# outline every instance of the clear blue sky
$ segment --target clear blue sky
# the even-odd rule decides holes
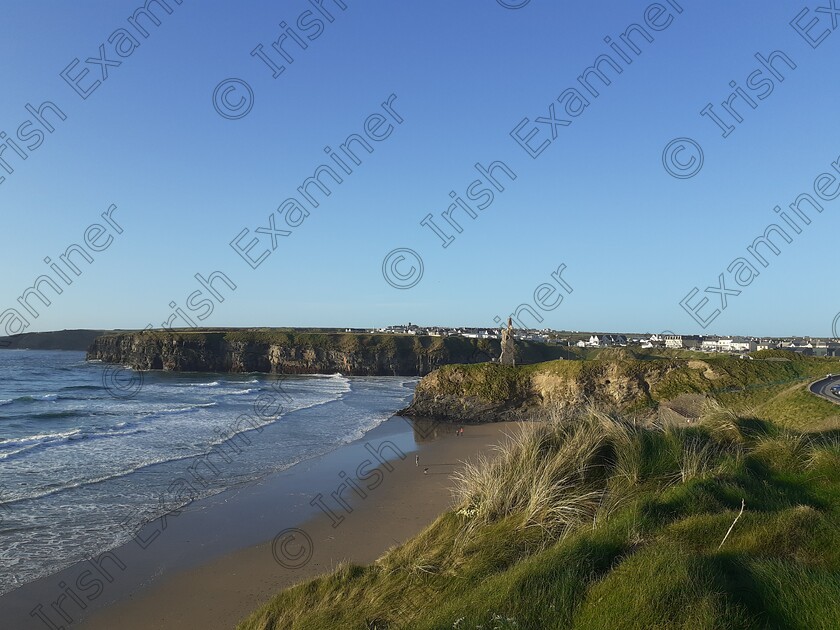
[[[161,25],[139,20],[149,34],[145,39],[126,19],[145,3],[138,0],[63,1],[4,2],[0,127],[28,157],[23,161],[8,144],[0,156],[14,169],[0,185],[3,243],[0,249],[0,309],[15,308],[28,319],[30,331],[80,327],[131,328],[162,323],[200,287],[193,275],[222,271],[238,286],[234,292],[216,283],[224,300],[190,310],[194,322],[210,326],[374,326],[403,323],[492,325],[533,295],[560,265],[571,288],[558,308],[537,311],[555,329],[827,336],[839,307],[836,270],[840,199],[826,201],[788,245],[777,234],[778,257],[764,248],[765,269],[746,250],[771,222],[785,226],[774,210],[813,190],[815,178],[840,157],[840,128],[833,119],[840,91],[834,68],[840,45],[829,14],[815,11],[819,3],[663,2],[663,12],[647,1],[564,2],[533,0],[513,10],[494,0],[400,2],[346,0],[346,11],[325,0],[332,23],[308,0],[274,2],[168,1],[172,14],[153,6]],[[401,124],[386,118],[376,133],[394,127],[353,170],[320,201],[256,270],[229,245],[247,227],[241,246],[258,236],[252,257],[270,246],[270,237],[253,232],[274,214],[277,230],[286,225],[276,210],[321,164],[332,164],[323,147],[338,148],[350,134],[364,134],[365,120],[389,97]],[[478,176],[473,164],[501,160],[518,175],[514,182],[497,173],[505,189],[473,219],[461,209],[452,214],[464,229],[458,234],[440,215]],[[106,231],[91,240],[100,245],[113,239],[67,287],[42,260],[49,256],[54,262],[97,221]],[[382,278],[383,257],[396,248],[411,248],[424,259],[423,278],[410,289],[395,289]],[[703,169],[691,178],[674,178],[663,168],[663,148],[680,136],[694,139],[704,151]],[[253,109],[241,119],[224,119],[213,107],[213,89],[226,78],[240,78],[253,88]],[[36,148],[37,135],[21,141],[17,129],[43,101],[53,101],[65,115]],[[757,107],[739,97],[732,106],[744,119],[727,138],[701,110],[710,102],[721,117],[734,80]],[[577,78],[603,54],[610,54],[622,70],[607,87],[591,79],[600,96],[588,94]],[[64,290],[47,308],[32,296],[35,319],[16,299],[45,272]],[[557,98],[574,86],[590,103],[569,125],[536,123],[555,103],[555,118],[570,120]],[[78,57],[69,78],[86,68],[79,90],[101,76],[101,65],[84,61],[98,56],[103,44],[109,77],[83,100],[60,74]],[[776,58],[772,93],[758,83],[771,72],[747,78],[762,66],[753,56],[780,50],[798,66],[794,71]],[[698,317],[722,311],[705,329],[679,305],[695,287],[709,302]],[[628,65],[610,47],[632,23],[645,27],[653,43],[633,35],[641,55],[622,44]],[[531,146],[557,135],[535,160],[509,134],[527,117],[521,136],[536,129]],[[760,275],[741,287],[726,268],[738,257],[747,257]],[[289,35],[281,46],[294,60],[287,64],[272,47],[283,21],[308,45],[303,51]],[[249,53],[259,44],[285,70],[276,79],[267,65]],[[448,247],[420,221],[428,214],[455,239]],[[789,23],[807,6],[799,23],[812,39],[828,34],[814,49]],[[721,272],[730,291],[725,310],[715,288]],[[112,203],[120,235],[100,217]],[[8,312],[0,324],[0,334],[15,325]],[[685,166],[690,156],[686,148],[674,158]],[[411,264],[397,261],[397,272],[407,275]]]

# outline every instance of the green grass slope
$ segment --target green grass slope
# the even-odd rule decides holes
[[[526,628],[738,629],[789,628],[806,630],[840,628],[840,422],[809,427],[808,405],[803,406],[796,422],[783,425],[764,414],[740,415],[710,403],[699,421],[689,426],[641,426],[616,413],[591,408],[554,415],[543,422],[528,423],[495,457],[469,464],[457,478],[457,504],[417,537],[391,550],[372,566],[343,566],[332,573],[285,590],[239,625],[240,630],[351,628],[481,629]],[[782,416],[801,401],[782,391],[766,408]],[[776,378],[761,368],[762,379]]]

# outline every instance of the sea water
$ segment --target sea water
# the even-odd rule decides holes
[[[228,374],[143,372],[142,385],[130,398],[108,387],[110,366],[86,361],[82,352],[4,350],[0,352],[0,594],[126,542],[145,523],[194,500],[293,466],[297,462],[323,454],[359,438],[408,403],[417,380],[409,377],[277,376],[262,374]],[[283,403],[279,413],[268,413],[269,401]],[[273,431],[261,431],[269,423]]]

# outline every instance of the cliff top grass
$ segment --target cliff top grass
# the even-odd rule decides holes
[[[294,346],[350,352],[364,350],[381,350],[389,352],[414,351],[421,354],[448,353],[453,361],[464,361],[483,360],[499,354],[499,340],[465,338],[458,336],[442,336],[372,333],[309,331],[305,329],[279,328],[186,328],[188,329],[156,330],[110,333],[102,336],[103,340],[125,338],[164,342],[217,346],[223,343],[234,343],[287,346]],[[562,347],[532,342],[518,342],[522,358],[528,362],[536,362],[565,357],[565,351]]]
[[[803,430],[791,431],[763,417],[739,415],[713,404],[692,427],[640,427],[618,413],[590,408],[526,424],[493,458],[470,463],[457,478],[456,505],[415,538],[394,548],[370,566],[344,565],[326,575],[281,592],[239,625],[239,630],[347,628],[479,629],[594,629],[609,628],[705,630],[783,628],[814,630],[836,628],[840,619],[840,432],[809,429],[807,411],[802,411]]]
[[[335,347],[340,348],[370,345],[379,345],[396,347],[419,345],[425,347],[441,347],[446,343],[454,345],[467,340],[462,338],[387,334],[310,331],[290,328],[207,328],[187,329],[137,331],[130,333],[117,333],[105,335],[103,337],[120,337],[131,336],[156,340],[172,340],[192,343],[199,342],[219,342],[288,345],[304,345],[312,347]]]
[[[644,399],[635,401],[636,407],[652,406],[683,394],[703,394],[724,401],[740,410],[746,410],[777,395],[793,386],[804,388],[809,382],[833,372],[840,372],[840,360],[806,357],[793,352],[767,351],[755,353],[751,359],[725,355],[704,355],[700,358],[663,358],[641,359],[630,353],[614,353],[612,358],[571,361],[553,361],[526,365],[504,366],[496,364],[452,365],[444,366],[427,378],[439,393],[462,397],[475,397],[490,402],[502,402],[534,396],[536,376],[554,376],[564,380],[574,380],[585,390],[598,391],[618,379],[625,379],[639,384],[640,391],[645,393]],[[795,410],[807,403],[813,413],[818,406],[823,414],[837,413],[835,406],[805,394],[795,396],[794,404],[777,410],[793,418]]]

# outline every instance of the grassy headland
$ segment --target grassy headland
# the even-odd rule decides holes
[[[64,350],[85,351],[95,339],[106,332],[102,330],[74,329],[58,331],[22,333],[15,335],[0,337],[0,349]]]
[[[92,342],[87,358],[131,366],[140,370],[157,369],[179,371],[306,373],[341,373],[351,375],[423,375],[442,365],[457,363],[473,363],[490,361],[500,355],[499,341],[451,336],[406,335],[304,331],[274,328],[253,328],[249,329],[191,329],[138,331],[103,335]],[[562,358],[563,348],[539,343],[521,343],[521,361],[530,363]]]
[[[442,368],[453,393],[498,401],[530,391],[538,373],[603,384],[605,370],[627,378],[660,376],[644,395],[653,408],[681,398],[688,402],[673,405],[683,422],[663,422],[660,414],[640,414],[632,400],[625,408],[584,405],[561,408],[552,404],[529,408],[532,419],[493,456],[470,464],[456,477],[456,503],[420,535],[393,549],[371,566],[341,566],[332,573],[285,590],[240,624],[240,630],[318,629],[328,627],[447,629],[501,628],[776,628],[829,629],[840,625],[840,407],[806,393],[807,382],[836,369],[838,363],[778,355],[758,356],[753,360],[704,357],[702,366],[678,362],[672,369],[651,368],[626,359],[611,367],[587,361],[507,368],[500,366],[451,366]]]
[[[682,408],[693,397],[687,417],[696,417],[699,402],[709,398],[723,402],[737,411],[747,411],[758,405],[770,406],[765,410],[775,419],[794,425],[804,404],[817,415],[836,415],[837,407],[809,395],[804,389],[807,383],[828,373],[840,371],[840,362],[835,359],[810,358],[791,352],[756,352],[751,360],[723,355],[703,355],[699,358],[677,358],[659,357],[645,360],[623,349],[611,351],[608,358],[571,361],[554,361],[514,367],[488,363],[469,365],[446,365],[424,378],[416,389],[413,402],[405,412],[409,415],[429,416],[458,421],[508,419],[524,417],[546,406],[567,406],[594,403],[616,406],[625,412],[646,415],[660,411],[660,407],[686,412]]]

